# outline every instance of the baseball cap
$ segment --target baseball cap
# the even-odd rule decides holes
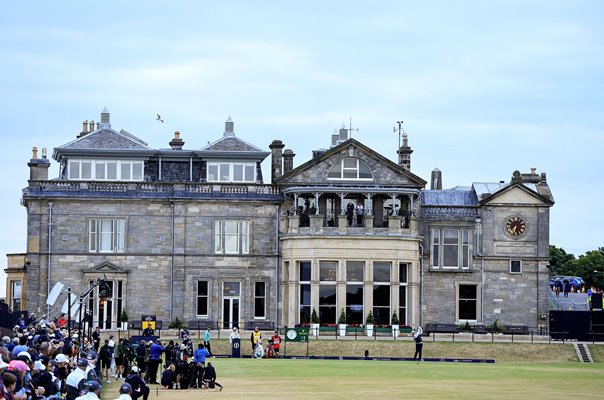
[[[85,358],[79,358],[77,362],[77,366],[80,367],[87,367],[89,364],[87,359]]]
[[[8,370],[12,370],[21,372],[24,371],[29,371],[30,369],[25,362],[24,362],[20,360],[11,360],[8,366]]]
[[[41,371],[46,370],[46,368],[42,361],[38,360],[34,362],[34,370],[37,370]]]
[[[100,389],[100,385],[97,381],[91,380],[87,382],[86,386],[88,390],[96,391]]]
[[[88,352],[86,356],[87,360],[96,360],[97,356],[97,354],[96,352],[91,350],[91,351]]]
[[[122,394],[128,394],[132,393],[132,388],[130,384],[128,383],[124,383],[120,386],[119,391],[119,393]]]
[[[131,369],[131,371],[137,373],[139,372],[139,368],[137,366],[133,366]]]
[[[22,351],[17,354],[17,358],[24,357],[26,357],[31,363],[32,359],[31,354],[29,352],[25,351]]]
[[[67,362],[69,361],[66,355],[61,353],[62,354],[58,354],[55,359],[55,362],[59,363],[63,362]]]

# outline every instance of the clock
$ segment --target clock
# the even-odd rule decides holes
[[[527,227],[526,222],[522,216],[517,215],[511,216],[506,220],[504,229],[507,235],[512,238],[516,238],[520,237],[524,235]]]
[[[287,338],[292,341],[296,339],[297,335],[298,335],[296,330],[294,329],[289,329],[286,333]]]

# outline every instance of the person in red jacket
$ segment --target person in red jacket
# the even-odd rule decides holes
[[[280,348],[280,346],[281,338],[277,329],[275,332],[273,336],[271,338],[273,342],[273,347],[274,355],[275,357],[279,357],[280,353],[279,354]]]

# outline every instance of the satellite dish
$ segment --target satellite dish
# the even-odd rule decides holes
[[[46,304],[50,306],[53,306],[56,301],[58,297],[61,293],[64,287],[64,286],[61,282],[57,282],[52,289],[49,294],[47,298]]]

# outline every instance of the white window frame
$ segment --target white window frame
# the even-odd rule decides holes
[[[401,324],[407,324],[407,316],[409,296],[408,286],[408,282],[410,270],[410,263],[401,262],[399,265],[399,310],[398,314]],[[406,271],[405,275],[405,279],[401,279],[401,275],[400,272],[403,265]],[[402,305],[400,300],[402,291],[404,291],[404,300],[405,298],[404,306]]]
[[[10,287],[11,293],[10,304],[12,311],[23,311],[22,296],[23,288],[23,284],[22,280],[10,280]],[[18,308],[14,306],[17,301],[19,306]]]
[[[140,182],[144,180],[144,162],[139,160],[121,160],[89,159],[68,159],[68,180],[116,181]]]
[[[441,227],[431,229],[431,246],[432,252],[430,260],[432,269],[445,269],[449,270],[456,269],[470,269],[472,257],[471,251],[472,237],[470,229],[458,228]],[[457,265],[444,265],[445,259],[446,247],[454,247],[457,254]],[[445,239],[446,233],[456,232],[456,243],[445,243]]]
[[[509,273],[512,274],[522,274],[523,270],[522,260],[516,259],[512,259],[510,260],[509,269]],[[515,263],[518,267],[518,270],[514,270],[514,265]]]
[[[256,162],[232,161],[211,161],[207,163],[207,182],[221,182],[244,183],[256,183]],[[240,171],[242,173],[238,176]]]
[[[214,250],[215,254],[249,254],[250,248],[250,220],[244,220],[216,219],[214,226]]]
[[[327,175],[327,180],[348,180],[369,181],[373,181],[373,174],[368,164],[364,161],[360,159],[353,157],[347,157],[337,161],[331,168]],[[361,165],[367,168],[368,171],[371,176],[367,177],[360,177],[361,173]],[[355,166],[346,166],[345,164],[350,161],[354,161]]]
[[[88,251],[94,253],[123,253],[125,250],[126,234],[126,218],[117,218],[96,217],[88,219]]]
[[[460,282],[456,284],[456,301],[455,305],[456,311],[456,322],[461,323],[467,321],[471,323],[481,322],[480,319],[480,296],[481,296],[480,292],[481,288],[479,284],[474,282]],[[475,303],[475,319],[460,319],[460,290],[462,286],[474,286],[476,289],[476,298],[474,299]]]

